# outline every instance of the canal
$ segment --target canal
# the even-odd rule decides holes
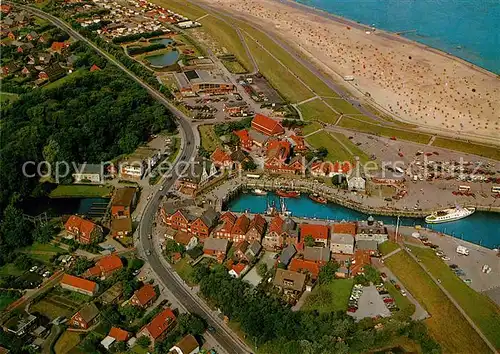
[[[423,219],[411,218],[401,218],[400,220],[402,225],[410,226],[419,225],[437,231],[477,244],[490,248],[496,248],[500,247],[500,213],[477,212],[469,217],[458,221],[439,224],[426,224]],[[285,199],[286,206],[293,216],[298,217],[336,221],[350,221],[366,219],[368,215],[339,205],[330,203],[326,204],[320,204],[313,201],[306,195],[302,195],[298,198],[289,198]],[[247,210],[253,213],[264,213],[268,203],[275,203],[279,206],[279,197],[270,192],[267,196],[259,196],[252,194],[241,194],[230,202],[228,206],[229,210],[237,212],[243,212]],[[375,219],[381,220],[386,224],[396,224],[396,217],[379,216]]]

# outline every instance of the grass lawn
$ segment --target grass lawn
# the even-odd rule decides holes
[[[500,148],[497,147],[481,145],[462,141],[438,137],[434,141],[432,145],[438,147],[440,147],[452,150],[459,151],[470,154],[478,155],[500,161]]]
[[[8,275],[19,276],[25,272],[19,269],[12,263],[8,263],[1,267],[0,268],[0,276],[6,276]]]
[[[325,103],[326,102],[337,111],[342,114],[362,114],[361,112],[350,103],[343,99],[339,98],[324,98]]]
[[[359,157],[361,163],[365,164],[366,162],[371,161],[370,157],[361,149],[343,134],[341,133],[337,133],[333,132],[329,134],[331,134],[335,137],[349,149],[354,155]]]
[[[76,332],[65,331],[59,338],[56,343],[54,347],[54,350],[56,354],[63,354],[67,353],[72,349],[77,346],[80,342],[80,333]]]
[[[45,298],[33,305],[29,308],[33,311],[41,313],[47,317],[52,320],[60,316],[66,317],[70,317],[78,310],[71,307],[68,307],[62,304],[56,303],[50,300],[50,298]]]
[[[430,313],[431,317],[424,321],[428,327],[430,333],[442,346],[443,352],[454,353],[490,353],[489,349],[479,336],[456,308],[434,282],[412,258],[405,252],[399,252],[385,260],[385,263],[400,280],[410,292],[423,306]]]
[[[413,252],[421,261],[432,275],[441,280],[441,283],[481,330],[486,337],[500,350],[500,310],[487,296],[477,292],[471,288],[455,275],[443,261],[435,255],[434,251],[430,249],[410,246]]]
[[[221,145],[221,143],[214,131],[214,126],[212,125],[199,125],[198,129],[200,133],[201,143],[202,147],[209,152],[213,152],[217,147]]]
[[[259,68],[259,70],[266,78],[273,87],[289,102],[296,103],[307,99],[313,97],[313,93],[306,87],[283,66],[279,64],[276,60],[265,51],[254,41],[246,35],[244,35],[245,39],[252,54]]]
[[[57,253],[62,253],[66,252],[65,250],[52,244],[45,244],[35,243],[30,246],[23,249],[22,248],[22,252],[29,254],[32,258],[40,261],[44,263],[50,263],[50,259]]]
[[[172,162],[175,160],[178,155],[180,151],[181,142],[181,138],[177,136],[171,138],[174,139],[174,146],[171,154],[168,156],[167,161]]]
[[[415,305],[406,297],[402,295],[400,291],[397,290],[393,284],[389,282],[385,282],[384,285],[387,290],[391,296],[395,299],[396,303],[400,310],[400,311],[394,313],[393,317],[398,318],[402,320],[409,318],[415,311]]]
[[[349,297],[354,283],[354,279],[336,279],[326,284],[318,285],[311,293],[306,300],[301,310],[304,311],[310,311],[317,310],[322,313],[341,311],[346,311],[347,309]]]
[[[307,142],[316,149],[324,147],[328,150],[328,154],[326,159],[333,162],[340,161],[342,162],[347,161],[354,161],[353,156],[335,139],[331,135],[325,131],[321,131],[306,138]]]
[[[86,185],[83,184],[79,185],[59,185],[49,194],[50,198],[65,198],[78,197],[76,198],[85,197],[106,197],[111,195],[113,188],[112,186],[90,185]]]
[[[81,68],[71,73],[73,74],[68,74],[65,76],[53,82],[47,84],[47,85],[43,86],[43,89],[51,89],[55,88],[60,87],[69,81],[75,79],[84,75],[88,72],[88,70],[83,68]]]
[[[302,133],[303,135],[307,135],[317,131],[323,128],[318,122],[309,122],[307,125],[302,128]]]
[[[277,44],[263,32],[247,24],[240,21],[236,21],[237,25],[244,31],[254,38],[295,74],[309,86],[317,95],[334,97],[339,96],[333,90],[307,68],[296,60],[286,51]],[[263,72],[263,67],[258,63],[261,72]]]
[[[203,9],[184,0],[153,0],[152,3],[156,3],[161,5],[166,8],[175,12],[183,15],[194,21],[196,19],[206,14],[206,11]]]
[[[17,94],[12,93],[0,92],[0,104],[8,104],[18,99],[19,95]]]
[[[417,132],[407,131],[401,130],[379,125],[369,124],[365,122],[359,121],[351,118],[343,117],[340,122],[339,126],[352,129],[358,131],[389,137],[395,136],[400,139],[405,140],[411,141],[422,144],[426,144],[430,141],[431,136],[427,134]]]
[[[180,261],[173,265],[174,269],[178,273],[180,277],[188,283],[192,283],[190,281],[190,276],[193,271],[193,267],[189,264],[187,258],[182,258]]]
[[[249,72],[237,61],[222,60],[223,65],[232,73],[237,74],[243,74]]]
[[[399,248],[399,245],[396,243],[391,241],[387,241],[380,244],[379,245],[379,251],[383,254],[381,255],[386,255],[394,251]]]
[[[305,103],[298,106],[298,108],[301,112],[303,116],[304,120],[308,121],[313,120],[317,120],[322,121],[326,123],[335,124],[339,117],[335,112],[322,101],[318,99],[316,99]]]

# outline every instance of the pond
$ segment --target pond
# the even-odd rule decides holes
[[[33,216],[46,212],[49,217],[57,217],[63,215],[74,214],[85,215],[91,217],[101,217],[105,212],[110,199],[108,198],[56,198],[43,197],[39,198],[30,198],[24,202],[23,208],[26,214]]]
[[[168,46],[172,44],[173,42],[173,40],[168,38],[155,38],[157,39],[152,39],[148,42],[155,43],[160,43],[166,45],[164,46]]]
[[[174,50],[167,53],[148,56],[144,58],[149,62],[151,66],[159,68],[161,68],[175,64],[179,57],[179,52],[175,50]]]

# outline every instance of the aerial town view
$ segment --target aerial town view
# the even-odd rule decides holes
[[[431,1],[207,0],[5,0],[0,5],[0,354],[166,353],[171,354],[500,353],[500,44],[498,33],[500,6],[497,0],[483,0],[481,4]]]

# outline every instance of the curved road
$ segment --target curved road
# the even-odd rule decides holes
[[[41,10],[27,6],[16,4],[11,4],[50,21],[69,33],[75,38],[84,42],[123,71],[132,79],[148,91],[150,95],[169,109],[177,119],[180,130],[183,135],[181,153],[173,165],[170,173],[171,177],[163,180],[163,193],[157,190],[146,206],[139,224],[139,241],[143,250],[154,250],[146,257],[151,268],[162,282],[188,311],[199,315],[205,319],[209,325],[216,329],[212,335],[228,353],[248,353],[252,351],[234,334],[222,324],[222,322],[197,296],[192,294],[186,286],[178,280],[171,268],[161,262],[162,257],[152,240],[148,239],[148,235],[152,233],[152,228],[154,216],[158,210],[163,194],[170,189],[183,171],[180,167],[193,158],[196,152],[195,145],[195,134],[189,118],[180,111],[158,92],[143,82],[124,66],[114,58],[77,32],[65,22]]]

